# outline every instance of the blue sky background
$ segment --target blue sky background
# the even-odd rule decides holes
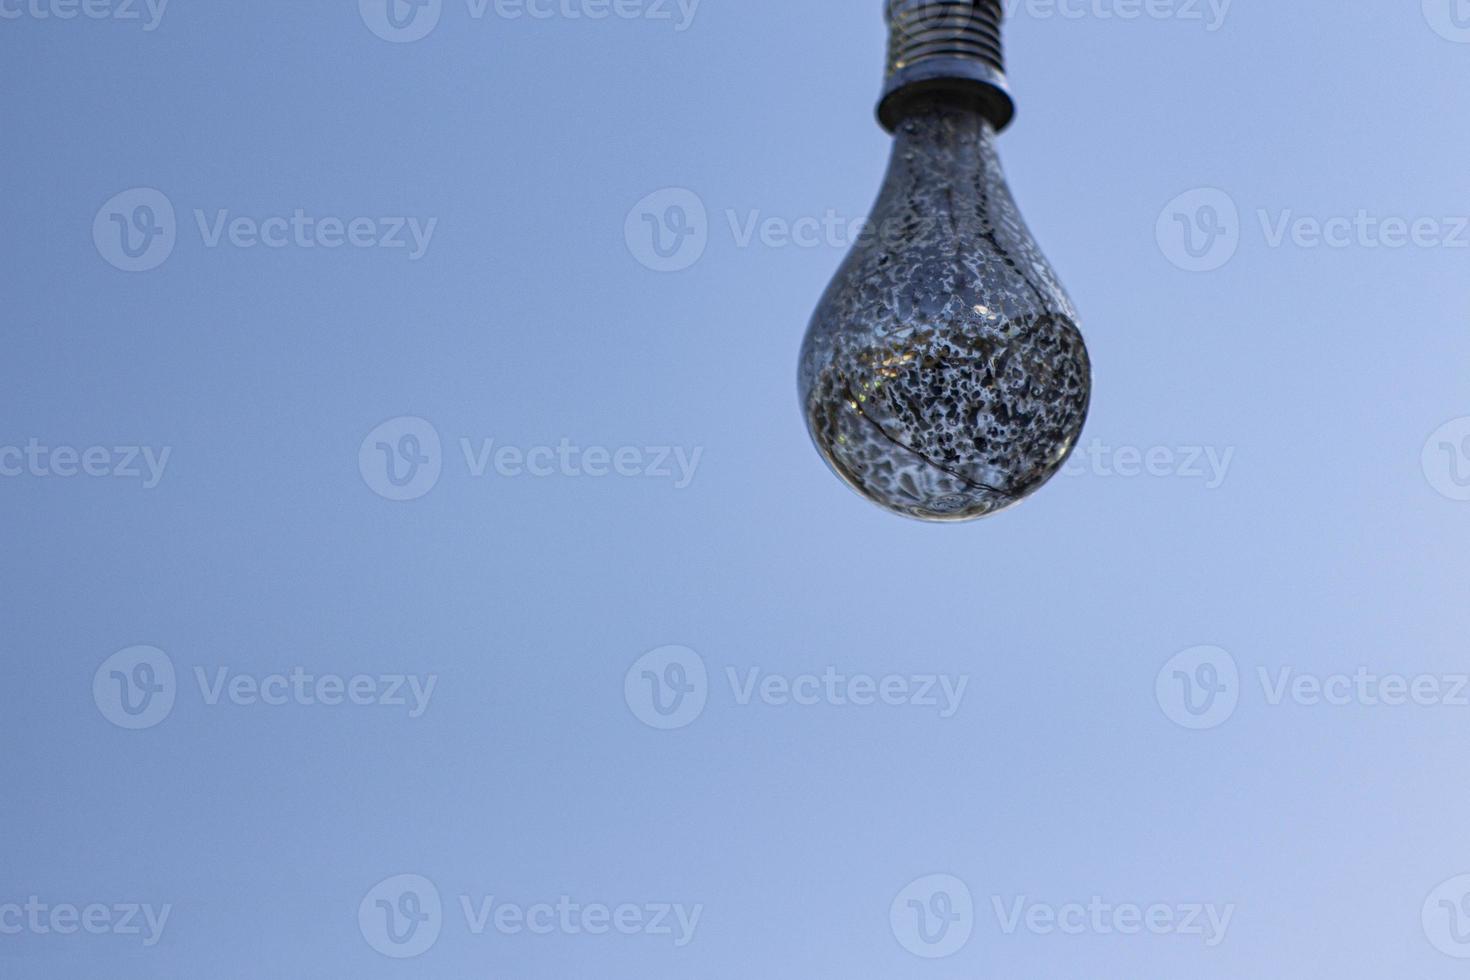
[[[1470,827],[1464,765],[1470,548],[1468,132],[1452,109],[1470,83],[1470,11],[1449,1],[1351,6],[1165,3],[1132,20],[1125,0],[1016,7],[1007,33],[1019,118],[1000,145],[1019,204],[1081,310],[1096,370],[1093,416],[1072,468],[1020,508],[972,526],[924,526],[887,515],[840,486],[811,449],[795,400],[796,353],[809,315],[845,248],[738,235],[752,220],[861,219],[878,191],[889,141],[872,120],[885,40],[877,3],[703,0],[691,14],[649,0],[597,21],[575,0],[543,19],[446,0],[425,37],[395,44],[382,9],[353,3],[169,3],[159,19],[55,19],[65,0],[0,2],[0,230],[5,276],[0,392],[1,642],[0,930],[9,904],[170,906],[162,937],[0,931],[0,975],[13,979],[302,978],[1312,977],[1461,976],[1470,947]],[[461,901],[701,907],[694,937],[471,931]],[[314,675],[437,678],[428,706],[210,703],[195,674],[261,679],[297,668]],[[847,676],[965,679],[959,706],[742,703],[726,671],[795,678],[828,670]],[[1093,902],[1232,909],[1224,937],[1005,929],[995,905],[1061,909]],[[435,223],[426,248],[246,246],[248,227],[211,245],[195,219],[290,217],[298,210],[380,240],[399,218]],[[144,645],[174,668],[171,712],[138,731],[119,726],[108,658]],[[1281,675],[1324,680],[1358,671],[1432,680],[1438,703],[1393,705],[1355,691],[1339,706],[1271,692]],[[413,960],[373,925],[377,897],[399,898],[403,874],[421,876],[443,902],[436,939]],[[148,187],[175,209],[172,251],[134,273],[105,232],[135,217]],[[668,731],[635,692],[673,660],[704,665],[703,711]],[[695,262],[657,272],[641,218],[693,197]],[[960,917],[938,944],[915,937],[906,898],[942,892]],[[1299,219],[1352,221],[1341,248],[1272,230]],[[537,477],[514,459],[563,442],[596,452]],[[156,485],[126,474],[127,447],[170,453]],[[1204,715],[1186,704],[1176,672],[1221,684]],[[661,475],[663,446],[697,460],[689,480]],[[1383,220],[1434,219],[1400,248]],[[41,464],[24,456],[30,445],[77,450]],[[1191,273],[1185,230],[1215,268]],[[415,486],[389,482],[378,441]],[[477,477],[461,443],[493,454]]]

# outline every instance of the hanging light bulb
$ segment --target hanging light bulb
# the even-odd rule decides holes
[[[864,237],[853,248],[820,303],[805,337],[800,367],[800,392],[812,438],[833,470],[861,494],[896,513],[929,521],[959,521],[989,516],[1028,497],[1060,469],[1078,441],[1090,404],[1090,364],[1073,305],[1021,219],[1001,170],[993,141],[1015,114],[1003,72],[1000,0],[886,0],[891,33],[888,77],[877,115],[895,140],[887,176]]]

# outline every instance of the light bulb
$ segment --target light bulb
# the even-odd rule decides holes
[[[1025,226],[1003,176],[994,143],[1015,112],[1006,88],[1000,49],[1001,0],[886,0],[892,36],[889,73],[878,116],[895,139],[886,180],[864,234],[847,257],[817,308],[804,342],[800,366],[800,393],[812,438],[832,469],[863,496],[894,512],[922,520],[955,521],[986,517],[1026,498],[1059,471],[1079,439],[1090,404],[1090,362],[1071,301]]]

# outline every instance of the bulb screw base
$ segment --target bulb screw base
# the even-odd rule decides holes
[[[913,105],[933,100],[958,101],[972,105],[985,115],[998,133],[1012,121],[1016,109],[1005,78],[1001,29],[1004,16],[1002,0],[885,0],[890,33],[887,76],[877,112],[880,123],[892,133]]]

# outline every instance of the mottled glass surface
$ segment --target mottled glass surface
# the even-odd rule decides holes
[[[1056,474],[1078,441],[1090,401],[1090,364],[1072,303],[1022,221],[1003,177],[990,124],[978,113],[957,107],[935,105],[913,112],[899,127],[887,176],[867,232],[842,265],[815,313],[805,340],[800,365],[800,393],[813,439],[834,471],[863,495],[891,511],[923,520],[952,521],[984,517],[1019,502]]]

